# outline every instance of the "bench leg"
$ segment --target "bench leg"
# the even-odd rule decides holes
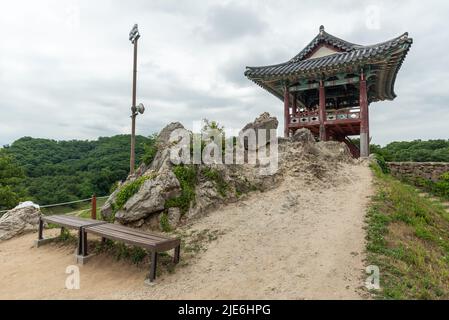
[[[151,259],[150,276],[150,282],[152,282],[155,280],[156,276],[157,259],[157,255],[158,255],[156,251],[152,251],[151,254]]]
[[[43,221],[40,217],[39,219],[39,223],[38,236],[38,240],[43,240]]]
[[[175,264],[179,263],[180,257],[180,246],[179,244],[176,248],[175,246],[174,252],[174,256],[173,261]]]
[[[83,250],[82,255],[84,256],[88,256],[88,252],[87,237],[87,231],[86,233],[82,227],[82,231],[83,239],[82,237]]]
[[[60,233],[61,237],[64,233],[65,229],[65,227],[61,227]]]
[[[82,228],[79,228],[78,231],[78,245],[77,254],[78,256],[82,256],[83,254],[83,233]]]

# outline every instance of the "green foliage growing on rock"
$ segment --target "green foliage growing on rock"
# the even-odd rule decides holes
[[[183,214],[189,210],[191,203],[195,201],[195,189],[197,182],[197,168],[192,165],[178,165],[173,168],[173,172],[177,178],[180,184],[181,188],[181,196],[169,199],[165,203],[165,208],[175,207],[179,207]]]
[[[229,187],[228,183],[225,180],[222,174],[217,170],[210,168],[205,168],[202,173],[205,177],[214,182],[218,192],[222,197],[225,197]]]
[[[121,209],[122,209],[125,204],[133,195],[137,193],[145,181],[149,179],[153,178],[153,176],[142,176],[132,181],[127,183],[121,187],[116,196],[114,206],[114,213]]]
[[[160,217],[160,226],[162,231],[166,232],[170,232],[172,229],[170,225],[167,212],[163,212]]]

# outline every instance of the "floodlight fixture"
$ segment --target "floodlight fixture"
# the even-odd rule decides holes
[[[131,30],[129,34],[129,39],[134,45],[134,43],[140,36],[140,34],[138,30],[138,26],[136,23]]]

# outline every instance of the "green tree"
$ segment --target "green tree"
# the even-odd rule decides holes
[[[18,204],[22,196],[24,196],[24,190],[19,187],[20,183],[24,177],[24,172],[14,160],[8,153],[5,149],[0,149],[0,210],[4,210],[12,208]]]

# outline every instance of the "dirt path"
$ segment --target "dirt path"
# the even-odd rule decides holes
[[[290,175],[278,188],[262,193],[254,193],[244,200],[217,210],[186,227],[186,231],[218,230],[220,234],[217,240],[210,242],[206,251],[199,254],[185,266],[178,267],[174,273],[164,273],[153,286],[143,284],[147,266],[137,267],[104,255],[95,258],[86,265],[80,267],[81,279],[81,290],[65,290],[66,267],[73,263],[73,251],[55,244],[36,249],[31,247],[35,235],[26,235],[16,239],[0,243],[0,298],[60,298],[179,299],[188,298],[259,299],[360,299],[361,295],[359,288],[363,283],[365,233],[363,229],[365,210],[372,191],[370,170],[364,165],[351,165],[345,164],[335,172],[344,182],[332,185],[316,183]]]

